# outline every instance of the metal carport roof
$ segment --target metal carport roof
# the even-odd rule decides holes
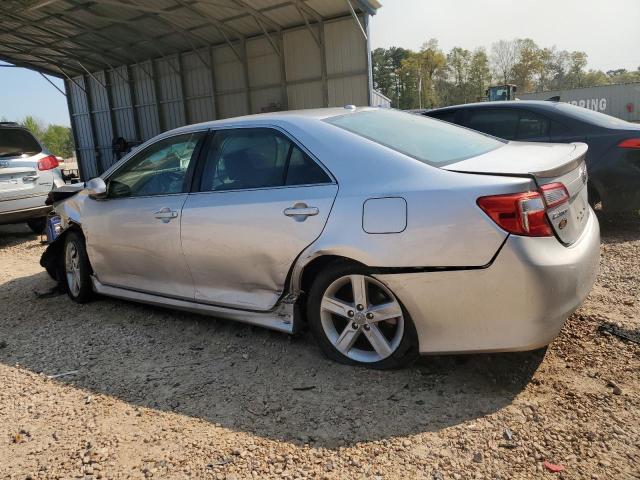
[[[208,46],[234,42],[263,34],[276,46],[272,36],[284,29],[327,20],[355,12],[374,14],[381,4],[374,0],[98,0],[1,0],[0,5],[0,59],[11,63],[66,78],[92,71],[112,69],[116,66],[138,63],[143,60],[192,51]]]
[[[381,5],[375,0],[0,0],[0,60],[64,78],[66,93],[81,177],[85,179],[98,175],[116,161],[124,151],[164,131],[186,124],[267,111],[353,104],[372,104],[372,76],[368,33],[369,18]]]

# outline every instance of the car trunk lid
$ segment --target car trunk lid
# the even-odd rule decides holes
[[[566,202],[548,208],[547,217],[558,239],[566,245],[575,243],[586,226],[589,213],[587,190],[587,172],[585,164],[585,157],[588,147],[583,143],[561,144],[528,143],[524,142],[511,142],[505,146],[482,155],[448,165],[442,168],[462,173],[502,176],[528,177],[533,179],[539,188],[557,183],[563,184],[567,191],[569,197]],[[546,198],[548,205],[552,199]]]

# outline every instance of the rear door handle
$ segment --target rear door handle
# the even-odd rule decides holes
[[[306,220],[306,218],[310,216],[314,216],[319,214],[319,209],[316,207],[310,207],[304,203],[296,203],[293,207],[287,208],[283,212],[285,216],[291,217],[295,220],[300,222]]]
[[[36,175],[31,175],[25,176],[22,178],[23,182],[35,182],[39,177],[39,175],[35,174]]]
[[[167,207],[165,207],[154,213],[154,217],[157,219],[162,219],[163,223],[167,223],[172,219],[177,217],[178,216],[178,212]]]

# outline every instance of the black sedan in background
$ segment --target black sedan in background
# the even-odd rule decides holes
[[[564,103],[545,101],[501,101],[469,104],[430,110],[420,114],[463,126],[509,140],[540,142],[586,142],[589,147],[586,160],[589,177],[589,198],[593,205],[600,202],[604,211],[627,211],[640,209],[640,125],[628,122],[594,111]]]

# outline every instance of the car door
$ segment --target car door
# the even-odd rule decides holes
[[[206,132],[192,132],[162,139],[154,143],[132,157],[106,178],[107,194],[103,199],[86,199],[82,214],[82,225],[86,238],[89,257],[96,277],[103,284],[166,296],[193,299],[194,293],[193,282],[182,252],[180,237],[181,212],[189,190],[199,143],[206,137]]]
[[[216,131],[204,153],[196,180],[197,191],[189,195],[183,209],[182,222],[182,245],[195,285],[195,297],[197,301],[224,306],[264,311],[273,307],[281,296],[290,268],[299,254],[320,235],[328,218],[338,187],[329,174],[311,155],[282,132],[271,128],[239,128]]]

